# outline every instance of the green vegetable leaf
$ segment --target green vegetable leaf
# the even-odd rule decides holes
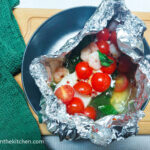
[[[112,105],[101,105],[103,106],[99,106],[98,109],[104,116],[107,115],[114,115],[112,114],[116,115],[118,114],[118,113]]]
[[[99,95],[98,95],[91,100],[90,105],[96,108],[97,110],[98,108],[98,106],[105,105],[109,105],[110,103],[110,99],[112,96],[113,89],[111,88],[108,89],[108,90],[104,92]]]
[[[102,53],[98,50],[99,58],[101,62],[101,65],[107,67],[109,67],[113,62],[113,60],[109,59],[106,55]]]
[[[110,87],[107,91],[104,92],[99,95],[98,95],[94,98],[92,99],[89,105],[90,106],[94,107],[96,109],[97,113],[97,118],[95,119],[98,119],[104,116],[105,115],[101,113],[98,108],[100,106],[106,105],[110,105],[110,100],[112,96],[113,90],[114,89]]]

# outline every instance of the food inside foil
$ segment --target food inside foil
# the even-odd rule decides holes
[[[137,66],[131,60],[129,56],[127,56],[120,51],[117,44],[117,40],[116,31],[111,31],[105,27],[104,29],[97,33],[95,37],[87,37],[81,42],[77,48],[69,53],[62,59],[63,63],[58,63],[57,61],[56,67],[53,63],[53,70],[52,74],[49,74],[49,80],[50,86],[59,100],[61,100],[66,106],[67,113],[71,115],[78,114],[83,114],[91,119],[96,120],[108,115],[115,115],[126,112],[128,108],[128,103],[132,98],[136,85],[134,78]],[[85,47],[83,46],[88,45]]]
[[[144,114],[140,107],[150,98],[150,79],[149,74],[150,66],[149,55],[145,51],[143,41],[143,34],[146,28],[143,22],[129,11],[123,0],[103,0],[102,2],[91,17],[85,24],[84,28],[74,37],[68,40],[61,49],[54,52],[53,50],[48,54],[34,59],[30,66],[30,72],[41,92],[43,97],[40,104],[41,108],[42,121],[47,124],[47,129],[54,134],[58,134],[61,140],[66,139],[70,140],[83,139],[88,139],[92,142],[99,145],[105,145],[110,143],[115,140],[120,140],[136,134],[138,131],[138,121],[143,118]]]

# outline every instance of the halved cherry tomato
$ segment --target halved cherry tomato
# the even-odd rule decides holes
[[[84,111],[85,116],[89,117],[91,119],[95,120],[96,118],[96,109],[95,111],[94,107],[89,106],[85,108]]]
[[[68,114],[74,115],[76,113],[84,113],[84,105],[81,99],[76,97],[74,97],[72,101],[67,105],[67,113],[70,113]]]
[[[96,42],[96,43],[98,47],[100,52],[105,54],[108,55],[110,51],[109,52],[110,47],[109,49],[109,44],[105,41],[100,40]]]
[[[116,61],[115,59],[109,56],[107,57],[112,60],[113,60],[113,63],[109,66],[108,67],[102,66],[101,69],[104,73],[111,74],[115,71],[117,66]]]
[[[56,88],[55,95],[65,104],[67,104],[71,102],[74,96],[74,89],[69,85],[62,85],[62,86],[57,89]]]
[[[110,87],[111,79],[108,74],[104,73],[95,73],[92,77],[91,82],[93,89],[99,92],[104,92],[105,91]]]
[[[117,36],[116,31],[112,31],[110,35],[110,39],[111,43],[113,43],[116,47],[117,45]]]
[[[75,71],[76,69],[76,73],[79,79],[87,79],[91,76],[92,72],[93,69],[89,66],[87,62],[79,62],[76,66]]]
[[[128,56],[122,55],[119,59],[119,63],[118,70],[122,73],[126,73],[130,71],[132,63],[131,62],[130,58]]]
[[[127,89],[127,88],[129,84],[129,82],[126,76],[124,75],[118,75],[116,79],[115,87],[114,91],[117,92],[122,92]]]
[[[109,30],[106,28],[103,29],[103,30],[97,33],[97,38],[98,40],[102,40],[107,41],[109,38]]]
[[[91,95],[92,91],[92,88],[89,83],[88,83],[81,81],[82,82],[78,82],[74,85],[74,89],[79,93],[85,95]]]

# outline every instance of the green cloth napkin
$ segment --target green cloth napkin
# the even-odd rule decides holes
[[[21,62],[23,54],[25,48],[25,44],[20,32],[18,25],[13,15],[12,10],[18,3],[19,5],[19,0],[0,0],[0,150],[45,150],[45,144],[33,144],[36,142],[40,142],[41,136],[38,126],[29,109],[26,102],[24,95],[22,91],[14,79],[13,75],[20,71]],[[16,144],[18,141],[20,144]]]

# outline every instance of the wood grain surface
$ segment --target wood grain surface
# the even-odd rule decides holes
[[[16,18],[20,28],[22,34],[24,38],[26,44],[27,44],[30,38],[37,28],[46,20],[50,17],[57,13],[61,11],[62,10],[52,9],[40,9],[18,8],[14,10],[14,14]],[[145,116],[139,123],[139,128],[140,126],[139,133],[140,134],[150,134],[150,103],[149,103],[144,112],[145,112]],[[134,12],[135,16],[136,15],[144,21],[147,27],[147,30],[144,35],[149,44],[150,44],[150,37],[149,39],[150,31],[150,13],[140,12]],[[35,113],[29,104],[28,105],[29,107],[38,124],[42,135],[47,135],[51,134],[47,131],[46,126],[45,124],[39,124],[37,115]],[[18,75],[14,77],[22,89],[21,74],[18,74]]]

